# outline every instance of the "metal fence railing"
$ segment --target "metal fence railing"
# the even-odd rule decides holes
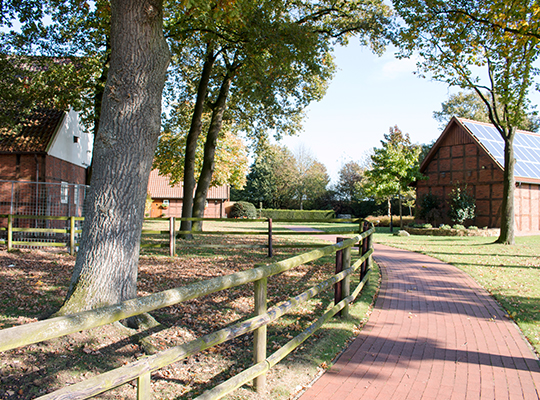
[[[32,242],[41,243],[55,243],[59,241],[69,241],[69,233],[54,232],[50,230],[60,230],[65,229],[69,232],[70,226],[70,218],[26,218],[22,216],[71,217],[84,217],[84,207],[86,194],[88,186],[63,182],[61,183],[14,181],[0,180],[0,215],[16,215],[24,218],[14,218],[12,227],[19,229],[13,232],[12,240],[28,243]],[[7,220],[0,220],[0,240],[7,241],[7,230],[1,228],[7,228]],[[77,219],[75,229],[80,230],[83,222]],[[28,244],[24,247],[32,246]]]

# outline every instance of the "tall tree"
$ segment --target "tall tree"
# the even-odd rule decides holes
[[[294,153],[285,147],[274,145],[266,145],[261,148],[251,168],[244,191],[238,194],[240,199],[252,202],[258,205],[261,201],[265,207],[279,209],[292,208],[298,208],[302,209],[304,204],[313,205],[316,199],[323,195],[330,180],[324,165],[319,162],[305,149]]]
[[[391,218],[391,201],[393,197],[398,196],[399,201],[400,223],[400,227],[403,228],[402,214],[402,198],[411,191],[408,185],[417,179],[421,178],[419,171],[418,157],[421,150],[420,146],[412,145],[408,134],[403,132],[396,126],[389,128],[389,133],[384,135],[384,140],[381,141],[382,147],[374,149],[374,153],[371,157],[371,168],[366,171],[367,182],[364,188],[367,194],[374,197],[374,198],[387,201],[388,207],[388,214]]]
[[[347,202],[351,202],[356,199],[360,199],[362,190],[361,187],[364,179],[365,171],[360,165],[360,164],[354,161],[350,161],[342,166],[338,173],[339,179],[336,188],[339,198]]]
[[[216,22],[214,7],[195,6],[187,13],[177,13],[170,23],[171,36],[180,40],[199,41],[197,54],[205,55],[203,73],[211,63],[212,77],[205,81],[202,73],[199,82],[199,90],[203,84],[208,90],[197,92],[195,104],[205,100],[202,96],[208,96],[207,104],[212,111],[214,123],[208,128],[205,148],[206,162],[199,179],[193,211],[190,198],[184,198],[183,218],[203,213],[204,195],[213,169],[212,146],[227,106],[248,136],[257,140],[266,135],[268,130],[273,130],[277,136],[294,132],[299,129],[303,110],[310,101],[320,99],[333,70],[333,65],[330,54],[331,44],[344,43],[351,34],[359,35],[363,42],[371,45],[377,52],[382,46],[381,35],[387,22],[388,9],[379,2],[344,2],[324,1],[317,3],[261,0],[256,2],[236,2],[229,18]],[[195,133],[188,139],[184,172],[185,197],[190,197],[194,187],[193,170],[188,164],[193,162],[189,148],[199,135]],[[200,118],[201,109],[195,109],[192,122]],[[189,221],[183,221],[182,230],[189,230]],[[198,69],[184,64],[189,70]],[[202,48],[211,49],[204,54]]]
[[[78,20],[69,20],[69,11],[82,10],[96,11],[93,21],[109,27],[110,31],[105,40],[98,42],[83,29],[76,30],[80,43],[91,44],[110,52],[110,57],[99,57],[100,61],[110,62],[109,70],[101,64],[96,80],[106,80],[98,129],[95,141],[93,182],[87,200],[88,215],[84,227],[81,243],[69,292],[61,312],[66,313],[113,303],[134,296],[136,292],[137,260],[148,177],[159,133],[162,92],[169,60],[169,51],[163,30],[163,16],[167,15],[167,22],[174,19],[178,10],[183,10],[189,16],[194,16],[186,7],[198,6],[213,14],[212,20],[223,25],[225,34],[227,23],[245,18],[235,6],[256,7],[260,3],[245,0],[213,1],[191,0],[183,3],[167,2],[168,10],[163,13],[163,2],[159,0],[118,0],[89,2],[85,0],[51,0],[42,2],[30,0],[3,2],[3,23],[15,15],[38,33],[35,41],[28,40],[33,50],[42,39],[44,44],[56,32],[63,34],[78,24]],[[299,18],[290,27],[291,31],[311,20],[318,25],[313,34],[324,34],[331,41],[331,37],[339,38],[355,26],[364,33],[363,38],[379,50],[382,43],[380,39],[386,25],[388,8],[378,1],[357,2],[325,0],[320,2],[281,2],[282,10],[289,10],[289,6],[301,4],[307,12],[290,11],[290,16]],[[55,32],[48,32],[48,21],[52,14],[52,21],[65,21],[55,25]],[[167,36],[173,44],[173,24],[167,24]],[[284,101],[279,104],[287,105],[285,93],[277,91],[276,97]],[[266,48],[262,49],[258,62],[264,67]],[[216,79],[213,92],[216,97],[222,82]],[[249,38],[249,31],[235,39],[241,43]],[[84,48],[73,54],[86,61]],[[291,63],[290,69],[303,68],[300,64]],[[352,6],[356,7],[357,13],[345,12]],[[70,45],[75,38],[68,37],[64,42]],[[338,23],[333,23],[338,16],[344,17]],[[266,40],[270,40],[273,32],[269,31]],[[260,83],[252,81],[252,88]],[[43,10],[52,10],[48,16]],[[296,90],[305,90],[301,84]],[[53,51],[45,55],[60,54]],[[233,51],[229,60],[235,59]]]
[[[539,37],[525,33],[538,32],[539,22],[538,16],[539,6],[538,1],[528,0],[489,2],[473,0],[461,1],[419,0],[394,0],[394,6],[406,25],[398,34],[395,43],[401,47],[401,56],[409,56],[415,51],[423,58],[419,65],[421,72],[431,74],[435,79],[475,92],[482,100],[488,112],[490,122],[496,127],[505,143],[503,200],[501,208],[501,230],[497,243],[514,244],[514,170],[515,162],[513,144],[516,130],[523,122],[527,114],[528,101],[527,96],[537,70],[534,65],[539,53]]]
[[[163,34],[163,10],[161,1],[112,0],[111,5],[111,62],[104,94],[99,128],[94,147],[94,176],[87,200],[83,234],[68,294],[60,313],[65,314],[106,304],[113,304],[136,296],[136,287],[140,241],[148,179],[155,149],[160,131],[161,99],[169,58],[168,47]]]

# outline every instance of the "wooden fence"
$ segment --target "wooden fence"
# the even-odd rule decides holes
[[[7,214],[0,215],[0,219],[7,219],[7,227],[0,227],[0,231],[7,231],[6,239],[0,239],[0,243],[6,244],[9,250],[18,247],[30,246],[35,247],[65,247],[69,249],[70,254],[74,255],[77,247],[76,236],[83,231],[75,228],[76,221],[84,221],[84,217],[57,217],[17,215]],[[283,248],[298,247],[298,245],[276,245],[273,240],[275,236],[306,235],[328,235],[327,232],[274,231],[272,223],[298,223],[298,220],[280,219],[238,219],[216,218],[168,218],[169,230],[160,230],[142,229],[142,237],[167,235],[168,239],[153,244],[141,244],[141,248],[161,248],[168,247],[170,256],[174,256],[176,249],[176,237],[183,234],[200,235],[223,235],[223,231],[181,231],[176,229],[177,223],[185,220],[195,222],[213,221],[222,222],[230,222],[240,224],[247,222],[262,222],[267,224],[267,231],[251,231],[247,230],[227,231],[227,235],[237,235],[248,236],[253,235],[264,236],[268,238],[267,245],[251,245],[247,247],[261,247],[268,248],[268,256],[273,257],[273,248]],[[65,228],[56,228],[13,227],[15,219],[22,220],[65,221],[70,224]],[[37,233],[37,234],[48,233],[63,234],[59,241],[44,242],[24,240],[14,240],[14,232]],[[359,219],[323,219],[319,220],[311,220],[305,222],[326,223],[341,223],[346,222],[359,224],[357,230],[345,229],[333,230],[332,234],[345,235],[354,235],[362,232],[363,220]],[[326,246],[324,244],[302,244],[305,248]],[[212,245],[196,244],[201,247],[225,247],[225,245]],[[144,221],[167,221],[167,219],[159,218],[149,218]]]
[[[252,283],[255,287],[255,316],[181,345],[174,347],[48,394],[38,399],[87,399],[137,379],[137,399],[149,399],[151,395],[151,373],[199,352],[250,332],[254,332],[254,365],[199,396],[198,400],[218,399],[253,380],[258,391],[265,391],[265,373],[284,358],[338,312],[347,317],[349,305],[358,295],[368,280],[373,251],[371,241],[374,230],[372,226],[360,235],[281,261],[261,266],[248,270],[129,300],[119,304],[79,313],[0,330],[0,351],[5,351],[100,326],[224,290]],[[336,253],[336,274],[324,281],[285,302],[267,309],[267,283],[269,278],[309,262]],[[334,306],[316,320],[313,324],[274,353],[267,357],[266,329],[267,325],[322,292],[333,287],[335,294]],[[360,242],[360,258],[351,265],[351,248]],[[351,275],[359,270],[360,282],[351,293],[350,282]]]
[[[14,246],[21,247],[67,247],[71,255],[75,255],[75,250],[79,244],[76,241],[76,235],[82,233],[82,229],[76,229],[76,222],[85,220],[83,217],[62,217],[44,216],[22,215],[4,214],[6,215],[0,215],[0,219],[7,219],[7,227],[0,227],[0,232],[7,231],[6,239],[0,239],[0,243],[7,244],[8,250],[12,250]],[[55,221],[65,221],[66,228],[52,227],[41,228],[37,227],[14,227],[14,220]],[[14,240],[14,232],[32,233],[37,234],[62,234],[61,240],[47,241]]]

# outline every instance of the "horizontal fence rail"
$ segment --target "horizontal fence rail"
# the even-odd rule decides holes
[[[150,387],[151,373],[194,354],[250,332],[254,332],[254,365],[201,395],[197,399],[219,399],[247,382],[254,380],[256,389],[260,391],[264,390],[264,374],[308,338],[327,321],[341,311],[341,316],[347,316],[348,306],[358,295],[368,280],[372,261],[372,235],[375,229],[365,224],[366,231],[352,238],[344,239],[340,242],[277,262],[258,266],[250,270],[239,272],[130,300],[110,306],[33,323],[0,330],[0,351],[5,351],[107,324],[217,292],[251,283],[255,283],[255,316],[206,335],[184,344],[176,346],[48,394],[38,399],[86,399],[137,379],[138,399],[151,398]],[[266,356],[266,326],[310,299],[331,287],[335,289],[334,306],[316,320],[313,324],[291,340],[270,356]],[[286,301],[267,309],[267,280],[273,276],[334,253],[336,254],[336,274]],[[360,270],[360,282],[351,294],[349,287],[351,275]],[[360,257],[351,266],[351,248],[360,242]]]
[[[82,231],[82,223],[85,217],[65,217],[0,214],[0,235],[4,232],[4,237],[0,236],[0,244],[6,244],[9,251],[16,247],[66,247],[73,256],[79,245],[77,241]],[[327,232],[296,231],[280,229],[276,230],[272,228],[272,223],[298,223],[304,221],[285,219],[239,219],[217,218],[181,218],[171,217],[167,218],[148,218],[144,221],[169,221],[169,230],[144,229],[141,231],[142,239],[154,236],[167,236],[167,239],[162,239],[157,243],[142,243],[140,248],[168,248],[170,257],[176,254],[176,237],[183,235],[222,236],[224,231],[181,231],[176,229],[177,223],[181,221],[202,222],[208,221],[233,223],[260,222],[269,224],[262,230],[243,230],[227,231],[226,235],[239,236],[264,236],[268,238],[266,245],[234,245],[190,243],[183,243],[183,245],[190,245],[215,248],[225,247],[250,248],[267,248],[269,257],[273,257],[273,248],[285,248],[298,247],[298,245],[274,244],[274,237],[281,236],[329,235]],[[334,229],[331,234],[344,235],[355,235],[361,233],[363,220],[359,219],[318,219],[305,221],[311,223],[358,223],[358,229]],[[308,248],[322,247],[326,244],[304,243],[301,247]],[[36,236],[29,239],[18,238],[17,235],[24,233]],[[44,225],[47,221],[49,226],[45,227],[29,225]],[[43,237],[47,237],[47,241],[39,241]],[[28,223],[29,220],[34,220],[35,224]],[[4,219],[6,226],[1,226]]]

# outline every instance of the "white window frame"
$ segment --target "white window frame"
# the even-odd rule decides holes
[[[68,204],[69,196],[69,184],[66,182],[61,182],[60,195],[60,200],[61,204]]]

